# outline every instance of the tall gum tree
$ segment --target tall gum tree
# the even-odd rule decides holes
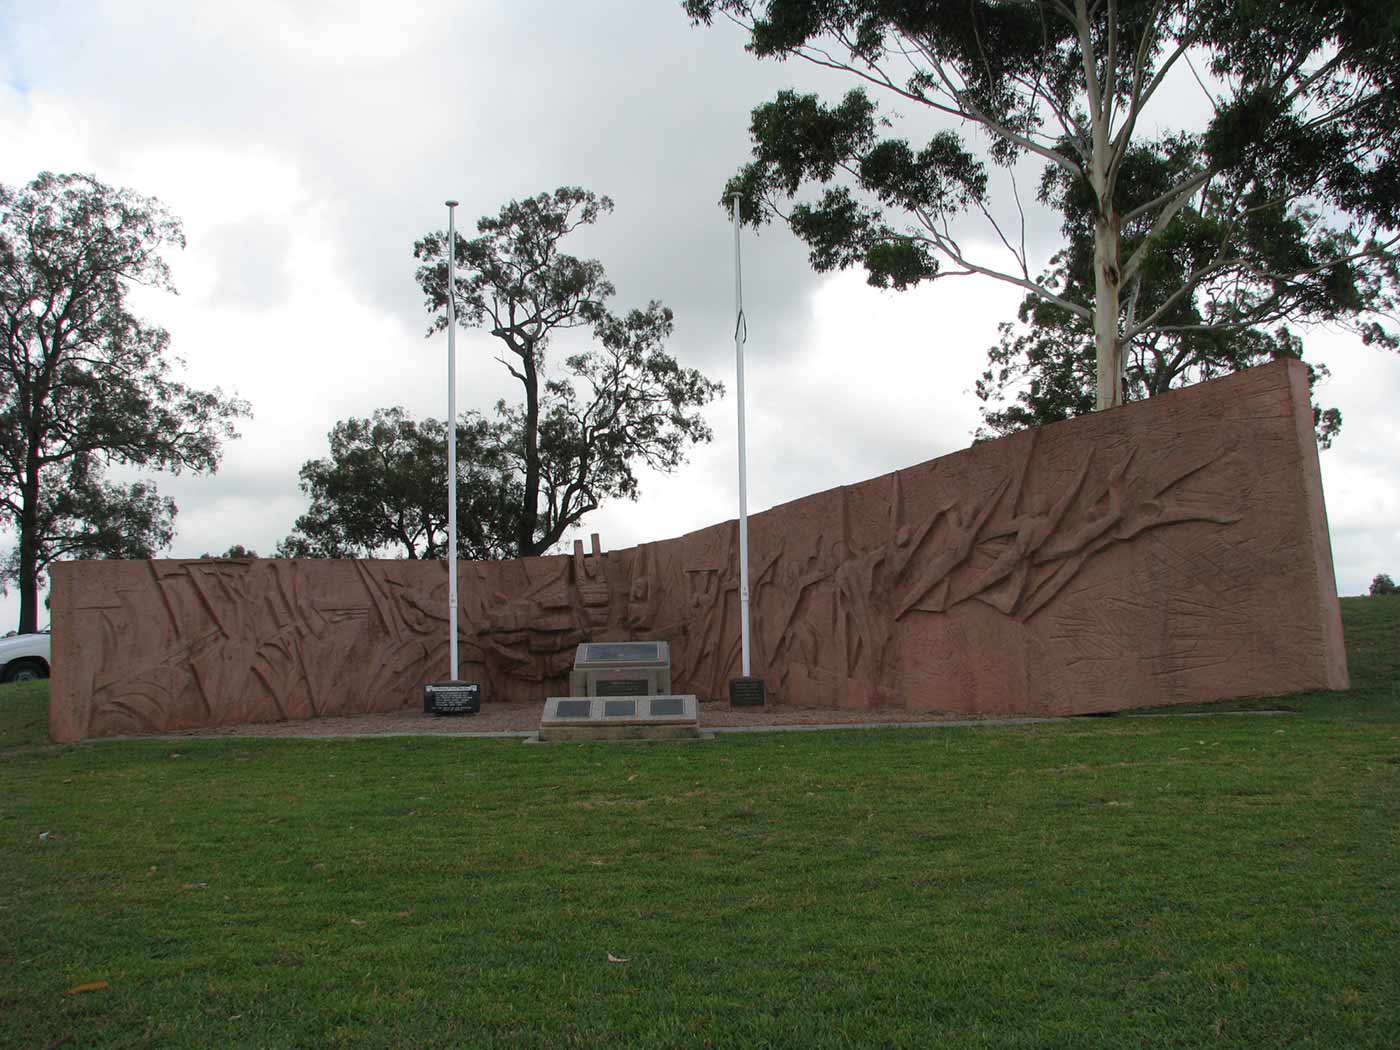
[[[505,348],[500,360],[522,387],[523,405],[497,405],[497,419],[506,425],[504,442],[520,482],[513,555],[542,555],[608,497],[636,498],[640,464],[666,473],[681,465],[691,444],[710,440],[711,434],[699,411],[723,390],[696,370],[680,366],[664,347],[674,328],[672,311],[656,301],[622,315],[611,312],[607,301],[616,293],[600,262],[565,254],[559,242],[614,208],[611,199],[577,187],[564,187],[505,205],[498,214],[478,220],[478,237],[468,240],[459,234],[454,248],[458,275],[455,290],[458,323],[487,330]],[[416,242],[417,278],[435,319],[429,333],[446,328],[447,278],[447,231],[437,231]],[[564,360],[567,373],[548,378],[546,352],[555,335],[573,329],[590,329],[593,346]]]
[[[790,90],[752,111],[753,158],[725,187],[722,201],[739,193],[741,220],[758,226],[779,217],[804,241],[819,272],[863,264],[872,285],[903,289],[937,277],[982,274],[1014,284],[1092,327],[1095,347],[1095,406],[1122,404],[1124,365],[1138,339],[1195,332],[1240,333],[1285,322],[1350,327],[1367,341],[1395,348],[1400,176],[1394,148],[1400,125],[1400,9],[1390,0],[1316,0],[1295,4],[1240,0],[688,0],[682,6],[696,24],[726,17],[748,30],[748,49],[759,58],[797,58],[847,74],[860,83],[835,105]],[[1042,169],[1037,196],[1061,212],[1079,278],[1069,285],[1033,273],[1016,175],[1027,162]],[[952,221],[968,211],[985,218],[1006,265],[967,249],[953,230]],[[912,106],[946,125],[920,145],[887,133]],[[1202,93],[1209,114],[1198,127],[1177,127],[1181,82]],[[1015,220],[990,193],[989,163],[1009,171]],[[962,129],[980,133],[984,156],[971,149]],[[872,95],[893,104],[883,113]]]
[[[45,567],[59,557],[145,557],[171,542],[175,506],[146,481],[123,486],[103,480],[105,466],[112,463],[179,471],[212,472],[218,466],[223,441],[236,436],[232,421],[248,411],[244,402],[189,387],[173,378],[168,332],[131,314],[125,298],[134,283],[174,291],[161,250],[185,244],[180,223],[155,199],[107,186],[90,175],[57,175],[45,172],[21,189],[0,185],[0,328],[0,513],[19,541],[0,572],[19,586],[21,634],[37,630],[38,591]]]

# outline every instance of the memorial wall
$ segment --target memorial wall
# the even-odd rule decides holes
[[[1347,686],[1347,674],[1305,369],[1288,360],[1110,411],[975,446],[886,476],[805,497],[750,517],[752,663],[774,702],[816,706],[946,711],[972,715],[1064,715]],[[51,734],[58,740],[418,707],[423,683],[447,677],[447,567],[434,562],[249,559],[64,562],[53,566]],[[670,644],[674,691],[719,700],[740,668],[737,525],[733,520],[680,537],[613,552],[576,543],[572,555],[459,565],[462,678],[480,682],[484,704],[537,700],[566,693],[574,650],[579,642],[661,638]]]

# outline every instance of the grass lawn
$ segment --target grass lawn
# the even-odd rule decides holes
[[[41,1050],[70,1035],[69,1047],[1265,1047],[1400,1047],[1400,598],[1344,600],[1354,690],[1271,702],[1290,716],[1117,717],[1028,726],[730,736],[708,744],[522,746],[521,742],[450,739],[160,741],[48,745],[45,683],[0,689],[0,1046]]]

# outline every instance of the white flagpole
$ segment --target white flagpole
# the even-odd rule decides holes
[[[745,678],[751,677],[750,642],[750,612],[747,496],[746,487],[746,433],[743,347],[746,340],[746,323],[742,301],[742,279],[740,259],[740,197],[737,193],[733,198],[735,296],[736,321],[735,326],[736,377],[738,429],[739,493],[739,543],[742,671]]]
[[[456,682],[459,676],[458,649],[457,523],[457,481],[455,424],[456,420],[455,305],[455,208],[459,202],[449,199],[446,204],[449,210],[449,233],[447,246],[448,386],[447,454],[448,490],[448,555],[450,681]]]

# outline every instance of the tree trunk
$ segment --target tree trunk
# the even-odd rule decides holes
[[[526,351],[522,356],[526,404],[525,431],[525,474],[522,510],[517,538],[518,556],[524,557],[537,555],[535,534],[538,522],[538,505],[540,482],[540,468],[538,442],[539,405],[538,374],[532,345],[528,345]]]
[[[38,520],[39,498],[39,467],[32,442],[30,460],[27,465],[22,497],[19,544],[19,575],[20,609],[18,629],[19,634],[37,633],[38,629]]]
[[[1107,218],[1101,218],[1096,225],[1094,270],[1095,274],[1095,328],[1097,387],[1096,410],[1119,406],[1123,403],[1122,368],[1122,348],[1119,330],[1120,295],[1118,255],[1119,245],[1116,224]]]
[[[1122,370],[1123,355],[1119,332],[1121,280],[1119,224],[1114,201],[1114,186],[1111,174],[1113,113],[1115,102],[1112,61],[1107,64],[1101,82],[1091,50],[1092,28],[1086,0],[1076,0],[1075,12],[1080,38],[1084,48],[1084,64],[1088,93],[1092,148],[1085,174],[1093,191],[1097,206],[1094,235],[1096,378],[1096,411],[1123,404]],[[1111,22],[1117,16],[1111,2],[1107,14]],[[1117,28],[1111,25],[1110,34]]]

